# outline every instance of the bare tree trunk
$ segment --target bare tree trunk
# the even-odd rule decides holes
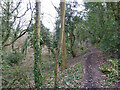
[[[58,86],[58,79],[59,75],[58,77],[59,67],[59,61],[58,63],[59,59],[58,61],[59,57],[60,47],[60,42],[58,46],[57,54],[55,58],[55,78],[54,87],[57,88]]]
[[[65,0],[61,0],[60,2],[61,8],[61,26],[60,39],[58,46],[57,56],[56,57],[55,70],[55,80],[54,84],[55,86],[53,87],[57,88],[58,84],[57,81],[58,83],[58,79],[59,75],[58,77],[59,67],[59,62],[58,64],[60,50],[62,50],[62,69],[64,70],[66,67],[66,53],[65,40]]]
[[[61,41],[62,49],[61,47],[62,55],[62,69],[64,70],[66,67],[66,52],[65,39],[65,0],[61,0],[61,4],[60,2],[61,6],[61,31],[62,33],[61,37]]]
[[[75,35],[74,37],[73,32],[71,32],[70,37],[71,47],[70,47],[71,49],[71,53],[73,58],[76,57],[76,52],[74,51],[74,47]]]

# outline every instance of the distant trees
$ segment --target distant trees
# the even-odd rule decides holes
[[[78,17],[77,19],[79,19],[79,16],[78,12],[79,11],[75,10],[78,6],[78,3],[76,2],[68,2],[64,4],[66,5],[65,13],[65,36],[64,34],[66,43],[67,48],[66,46],[67,50],[67,51],[65,52],[70,54],[71,52],[72,57],[76,57],[76,53],[74,49],[75,45],[74,47],[76,39],[75,33],[76,27],[75,28],[76,23],[80,20],[76,20],[74,22],[74,18]],[[57,41],[60,40],[60,35],[59,37],[60,31],[60,23],[61,21],[59,17],[60,16],[60,12],[59,8],[57,9],[58,13],[59,16],[57,17],[56,24],[56,29],[55,27],[56,31],[56,37]]]
[[[111,52],[118,55],[119,58],[120,54],[119,56],[120,51],[119,48],[120,48],[119,41],[120,40],[119,37],[120,36],[119,33],[120,32],[119,25],[120,10],[118,9],[120,6],[119,2],[111,3],[105,2],[107,3],[100,3],[96,2],[92,3],[93,2],[84,3],[84,8],[86,8],[79,12],[76,9],[76,7],[81,6],[76,2],[67,2],[66,5],[65,22],[65,37],[67,49],[67,55],[71,54],[73,58],[77,56],[75,49],[75,48],[78,43],[79,42],[84,41],[88,39],[90,43],[94,44],[101,48],[105,52]],[[57,36],[60,34],[60,24],[61,20],[58,18],[57,17],[56,24],[56,37],[57,41],[60,40],[60,37]],[[57,10],[59,15],[60,12],[59,7]]]
[[[118,18],[120,17],[120,12],[119,12],[120,10],[118,9],[120,6],[119,2],[113,3],[105,2],[107,3],[93,2],[95,3],[89,2],[90,3],[85,3],[85,10],[81,11],[83,13],[85,12],[84,16],[82,16],[80,21],[77,26],[78,29],[79,27],[79,34],[83,36],[81,38],[85,39],[83,38],[89,39],[90,43],[94,44],[101,48],[105,52],[109,52],[113,54],[118,54],[118,58],[119,56],[119,50],[120,52],[119,48],[120,44],[119,46],[119,41],[120,39],[118,39],[120,35],[118,35],[120,31],[119,26],[120,26],[119,23],[120,22]]]
[[[118,57],[120,58],[120,2],[116,2],[118,3],[107,3],[107,9],[112,9],[112,13],[114,17],[114,18],[118,25],[117,32],[117,41],[119,42],[115,43],[118,45],[116,45],[118,50],[117,49],[118,53]]]
[[[66,24],[64,25],[66,25],[65,29],[66,27],[66,31],[67,41],[68,39],[67,44],[68,42],[70,47],[68,47],[68,50],[70,50],[70,52],[73,58],[77,56],[77,54],[74,47],[75,47],[75,43],[77,38],[75,34],[76,29],[76,25],[79,21],[79,14],[75,14],[79,11],[72,9],[77,7],[77,4],[73,5],[75,3],[73,2],[74,3],[69,3],[65,6],[67,6],[66,9],[67,7],[66,14]]]

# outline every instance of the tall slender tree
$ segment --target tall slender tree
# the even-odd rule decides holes
[[[62,59],[62,69],[64,70],[66,67],[66,52],[65,39],[65,0],[61,0],[61,4],[60,2],[61,6],[61,39],[60,43],[61,41],[61,45]]]
[[[66,52],[65,39],[65,0],[60,0],[61,12],[61,26],[60,39],[58,46],[58,48],[57,55],[55,59],[56,59],[56,61],[55,65],[56,63],[55,68],[55,89],[58,85],[57,83],[58,79],[59,65],[58,63],[60,51],[61,49],[62,55],[62,69],[64,70],[66,67]]]
[[[36,88],[40,88],[42,86],[43,82],[43,80],[41,79],[43,79],[41,71],[41,54],[40,39],[40,0],[36,0],[36,19],[35,17],[36,22],[35,27],[36,25],[34,32],[34,46],[33,44],[34,48],[34,60],[35,58],[34,67],[34,72],[35,86]]]

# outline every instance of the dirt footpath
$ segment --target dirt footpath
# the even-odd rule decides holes
[[[113,88],[118,88],[118,84],[116,82],[114,85],[114,83],[109,86],[104,86],[104,87],[101,85],[105,82],[104,81],[106,78],[102,72],[101,72],[99,68],[105,63],[107,62],[107,61],[104,54],[98,49],[97,49],[93,47],[89,47],[89,51],[88,52],[85,56],[86,57],[85,60],[82,61],[84,66],[83,69],[84,67],[83,81],[82,88]]]
[[[84,63],[84,73],[83,82],[83,86],[81,87],[86,88],[100,88],[102,83],[103,83],[104,78],[103,75],[105,75],[101,72],[100,72],[99,68],[101,63],[99,62],[101,59],[101,52],[99,50],[92,48],[90,48],[88,55],[85,56],[87,56],[83,63]]]

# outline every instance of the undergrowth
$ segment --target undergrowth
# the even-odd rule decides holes
[[[31,78],[29,77],[27,72],[25,72],[23,68],[21,68],[18,66],[11,67],[9,66],[3,66],[2,69],[2,88],[29,88],[30,86],[30,82]]]
[[[58,85],[59,88],[79,88],[81,84],[82,76],[82,72],[83,72],[82,68],[82,64],[80,63],[77,64],[69,68],[64,70],[63,72],[59,72],[59,76]],[[54,72],[50,72],[49,74],[43,76],[47,77],[46,78],[44,87],[49,88],[53,88],[54,86]]]
[[[108,80],[105,81],[105,83],[103,83],[103,86],[109,85],[113,83],[113,82],[117,82],[119,78],[118,64],[118,60],[116,59],[111,59],[107,62],[110,64],[105,64],[100,68],[101,72],[103,72],[104,73],[107,78],[108,76]]]

